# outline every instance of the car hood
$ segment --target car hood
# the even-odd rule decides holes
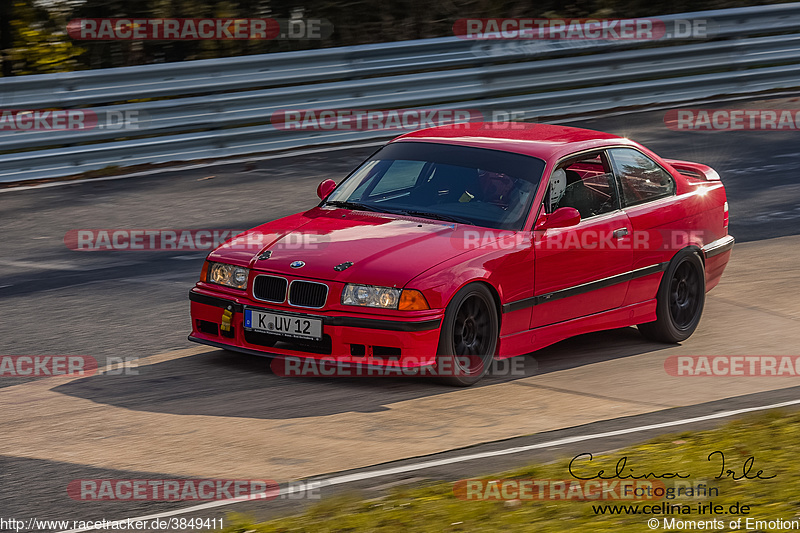
[[[475,236],[484,234],[484,230],[473,226],[379,213],[364,212],[335,208],[315,208],[307,212],[291,216],[262,225],[238,236],[211,253],[208,259],[246,266],[261,271],[315,279],[402,287],[419,274],[448,259],[466,252],[465,236],[471,238],[467,243],[476,243]],[[345,269],[338,265],[348,262],[353,264]]]

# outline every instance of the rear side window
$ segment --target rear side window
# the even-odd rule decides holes
[[[675,191],[675,183],[671,175],[650,158],[638,151],[630,148],[615,148],[608,151],[614,172],[618,178],[621,190],[621,195],[624,205],[630,206],[673,195]]]

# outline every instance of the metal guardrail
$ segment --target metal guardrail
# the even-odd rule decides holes
[[[285,131],[268,124],[273,111],[291,109],[377,109],[420,108],[524,111],[525,118],[554,117],[626,106],[685,102],[724,94],[743,94],[779,88],[800,87],[800,4],[779,4],[759,7],[689,13],[659,17],[666,22],[700,18],[712,21],[715,40],[700,42],[655,41],[642,44],[617,41],[477,41],[455,38],[435,39],[124,68],[0,79],[0,109],[87,108],[99,114],[136,111],[149,117],[145,130],[124,131],[100,128],[75,131],[0,131],[0,182],[60,177],[106,167],[218,158],[295,149],[310,146],[375,140],[397,135],[399,130],[343,131]]]

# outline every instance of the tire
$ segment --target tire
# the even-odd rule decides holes
[[[499,320],[494,299],[489,289],[484,284],[474,283],[461,288],[454,296],[446,308],[437,353],[436,367],[439,381],[449,385],[466,387],[477,383],[487,372],[493,362],[499,335]]]
[[[698,326],[704,306],[705,298],[705,272],[703,263],[696,250],[684,249],[677,253],[670,263],[660,283],[657,295],[656,321],[636,326],[644,337],[650,340],[667,343],[679,343],[690,337]]]

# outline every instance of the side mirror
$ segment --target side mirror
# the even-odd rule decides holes
[[[555,228],[561,228],[575,226],[580,222],[581,218],[579,211],[572,207],[562,207],[557,209],[549,215],[534,228],[537,230],[543,230]]]
[[[336,187],[336,183],[331,179],[326,179],[319,184],[317,188],[317,195],[321,200],[325,200],[333,191]]]

